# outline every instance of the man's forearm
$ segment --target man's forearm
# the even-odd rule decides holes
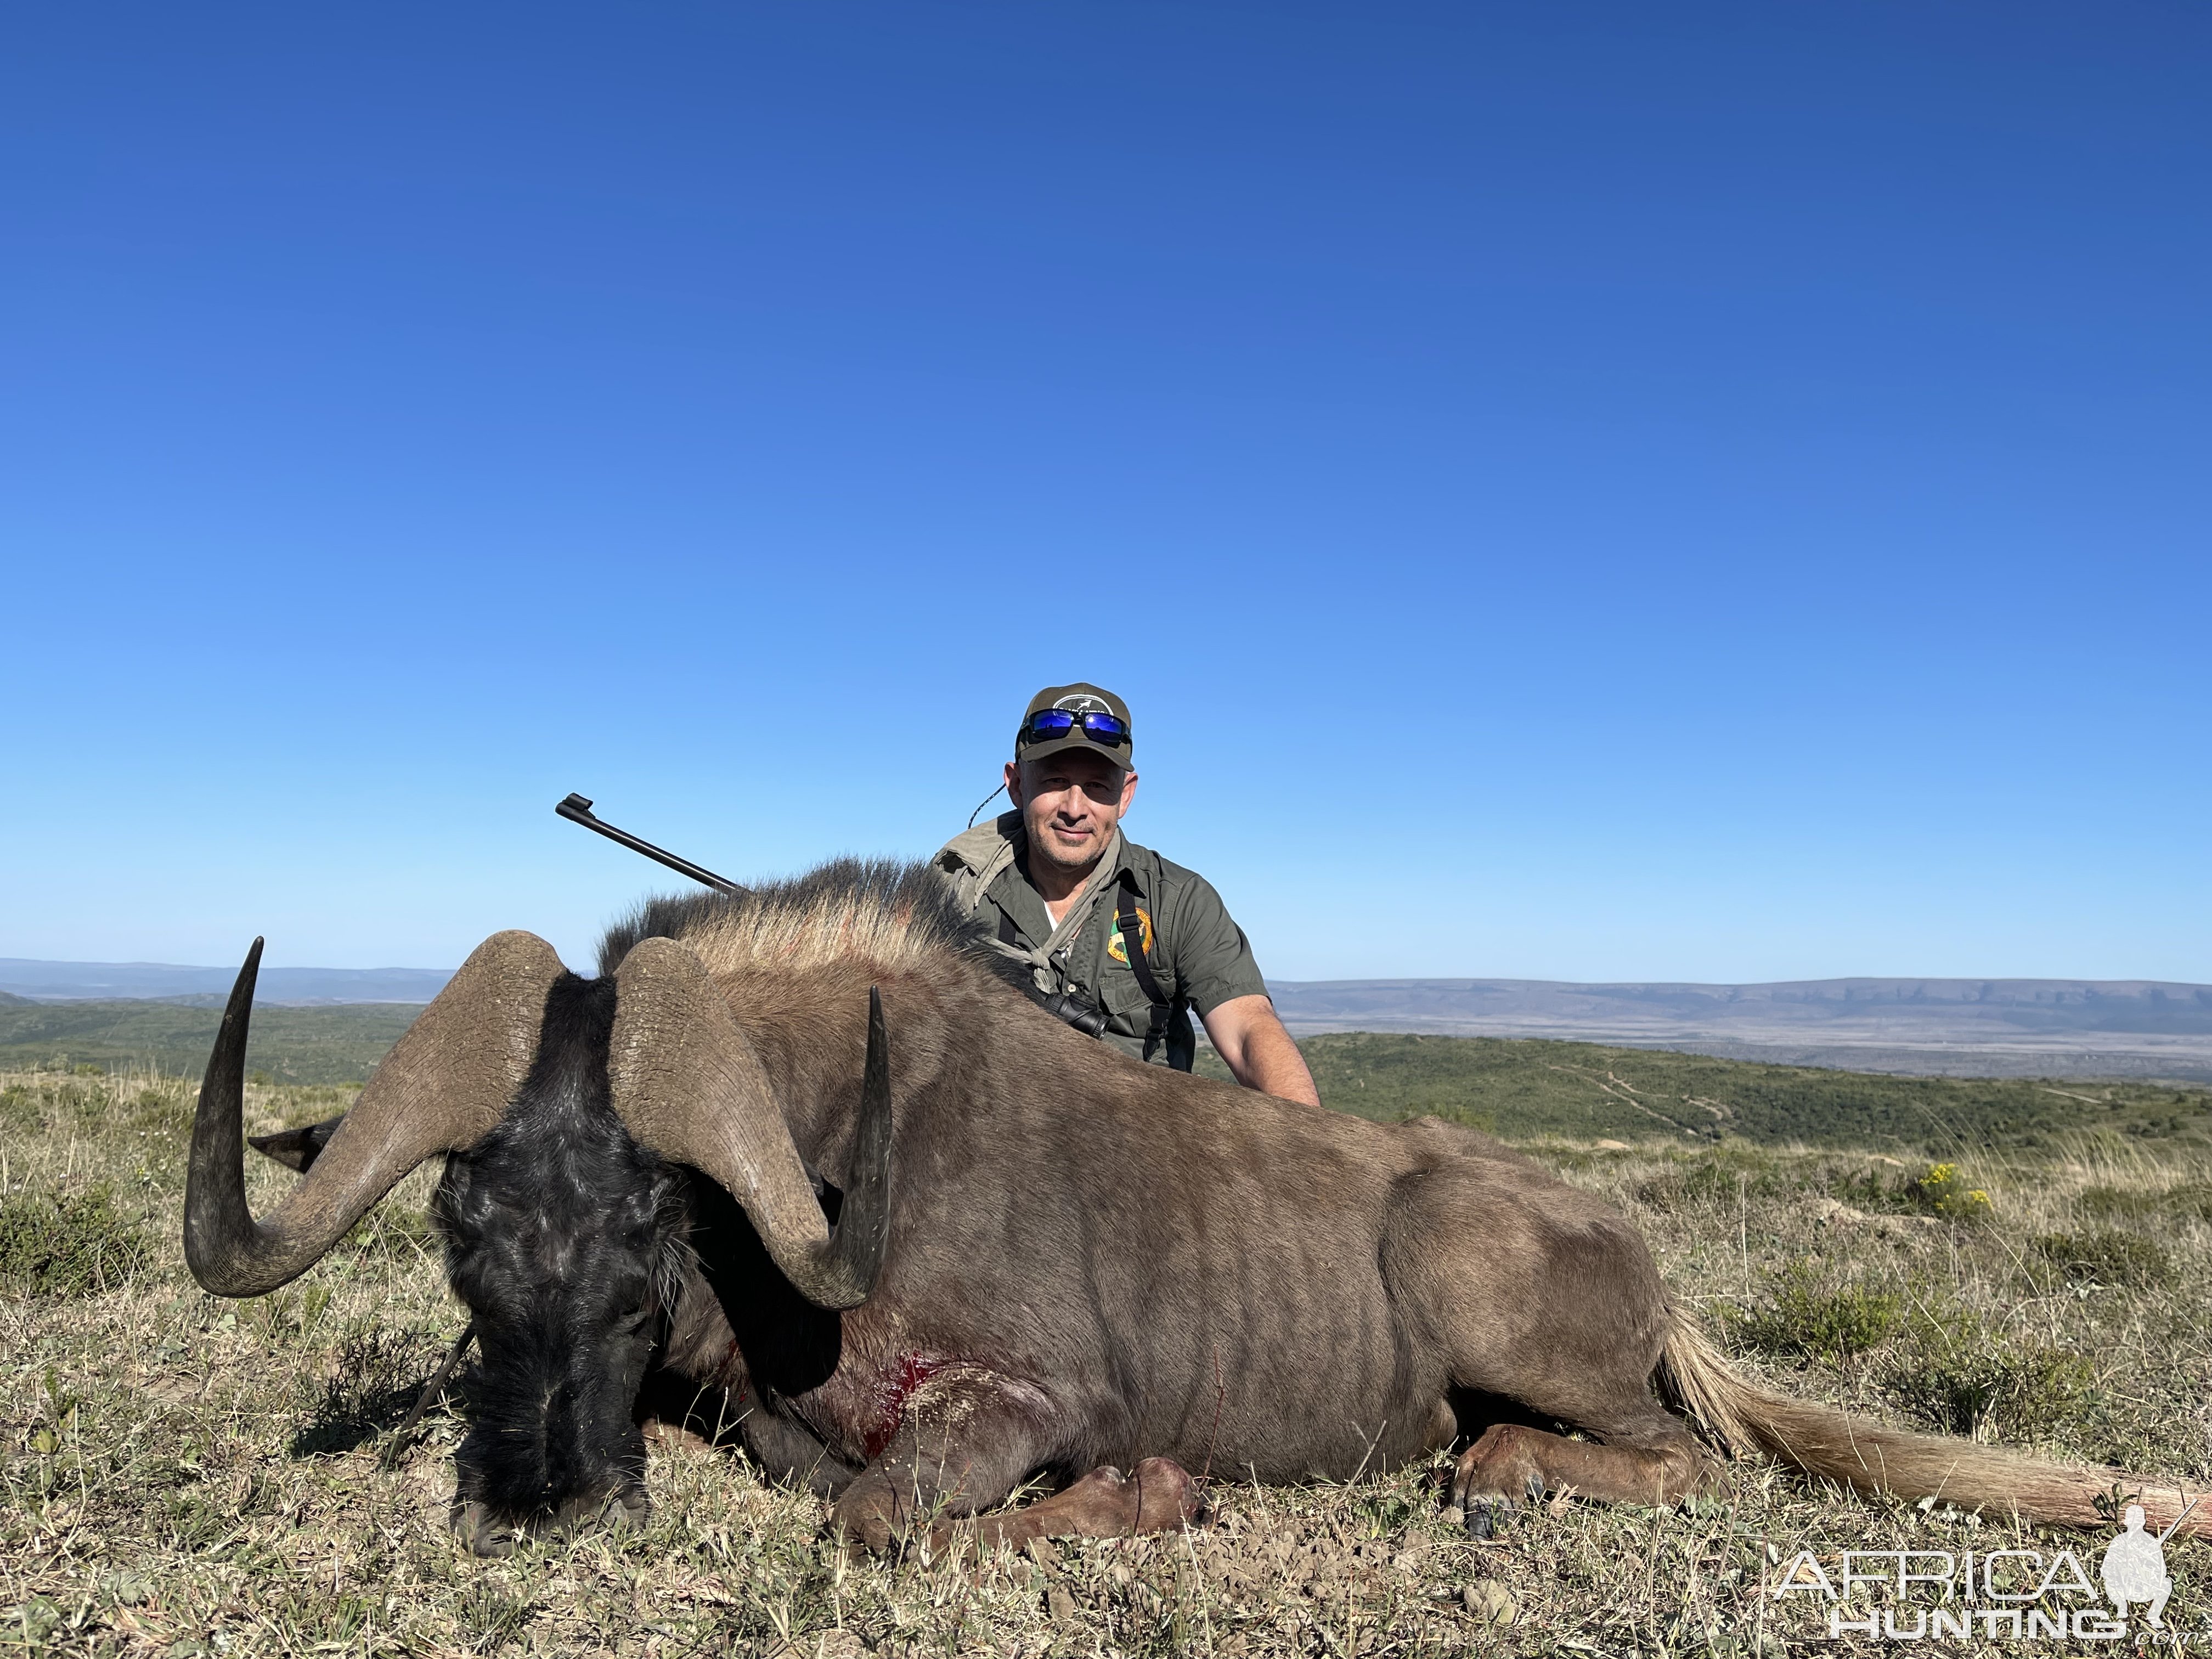
[[[1250,1033],[1246,1044],[1245,1071],[1239,1079],[1244,1085],[1273,1096],[1317,1107],[1320,1103],[1317,1089],[1300,1051],[1282,1026],[1272,1023],[1269,1028]]]
[[[1206,1021],[1210,1039],[1240,1084],[1248,1088],[1318,1107],[1318,1093],[1304,1060],[1264,996],[1256,996],[1222,1005]]]

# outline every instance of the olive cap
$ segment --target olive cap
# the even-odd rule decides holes
[[[1087,749],[1125,770],[1132,765],[1133,738],[1116,744],[1098,741],[1085,731],[1080,716],[1088,714],[1110,714],[1120,721],[1127,732],[1132,726],[1127,706],[1121,698],[1100,687],[1085,682],[1042,689],[1030,700],[1017,732],[1014,758],[1018,762],[1040,760],[1071,749]],[[1067,732],[1055,736],[1031,734],[1030,721],[1040,712],[1056,709],[1078,716]]]

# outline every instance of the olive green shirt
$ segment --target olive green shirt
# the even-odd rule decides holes
[[[1109,1020],[1101,1037],[1133,1056],[1188,1072],[1196,1049],[1189,1009],[1203,1017],[1229,1000],[1267,991],[1247,939],[1213,888],[1201,877],[1116,834],[1099,866],[1064,918],[1058,939],[1044,901],[1025,875],[1026,836],[1018,811],[1009,811],[949,842],[932,860],[969,915],[983,921],[994,938],[1005,938],[1000,918],[1010,920],[1012,951],[1031,959],[1040,992],[1073,990],[1104,1008]],[[1127,960],[1127,945],[1116,920],[1119,894],[1125,886],[1132,892],[1141,926],[1150,929],[1146,962],[1173,1011],[1164,1042],[1146,1053],[1152,1006]]]

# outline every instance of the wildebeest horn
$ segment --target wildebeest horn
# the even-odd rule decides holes
[[[609,1075],[617,1109],[636,1139],[665,1158],[692,1166],[716,1181],[744,1207],[778,1268],[808,1300],[826,1310],[856,1307],[873,1291],[885,1240],[890,1121],[888,1052],[879,993],[872,990],[867,1053],[850,1171],[838,1226],[830,1233],[759,1056],[696,953],[674,940],[653,937],[635,945],[617,970],[617,1000]]]
[[[205,1073],[194,1121],[185,1198],[185,1244],[187,1263],[199,1285],[214,1294],[247,1297],[275,1289],[310,1267],[388,1190],[428,1155],[471,1147],[495,1126],[527,1072],[538,1036],[547,993],[564,969],[550,945],[520,931],[496,933],[479,946],[380,1064],[356,1102],[291,1193],[266,1220],[256,1222],[246,1202],[242,1167],[243,1072],[252,1004],[263,943],[257,938],[236,981]]]

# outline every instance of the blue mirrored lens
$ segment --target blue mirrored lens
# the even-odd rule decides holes
[[[1090,713],[1082,716],[1082,725],[1086,734],[1098,740],[1111,744],[1125,744],[1129,738],[1129,729],[1126,722],[1110,714]]]
[[[1073,729],[1076,716],[1066,711],[1053,709],[1041,711],[1030,717],[1027,729],[1033,737],[1042,738],[1062,735]]]

